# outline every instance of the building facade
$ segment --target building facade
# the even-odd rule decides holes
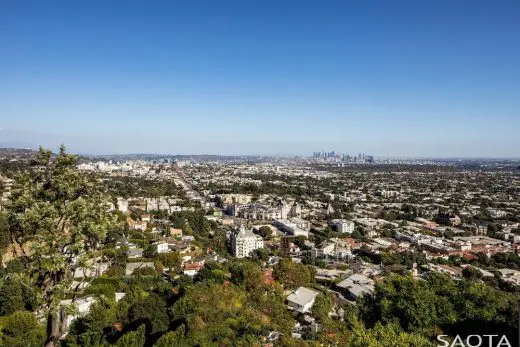
[[[262,237],[253,233],[251,230],[246,230],[243,225],[237,230],[231,232],[230,237],[230,244],[233,255],[238,258],[242,258],[250,256],[253,251],[264,247],[264,245]]]
[[[332,226],[334,226],[337,232],[350,234],[354,231],[355,227],[355,226],[354,222],[340,219],[336,219],[331,221]]]

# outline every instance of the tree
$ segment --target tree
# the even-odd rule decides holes
[[[164,267],[170,269],[179,269],[181,265],[182,261],[182,258],[179,252],[169,252],[167,253],[160,253],[156,255],[156,260]]]
[[[255,294],[254,300],[249,292],[240,286],[219,284],[209,284],[199,282],[193,285],[187,293],[173,304],[170,310],[172,321],[183,322],[186,326],[185,338],[191,346],[255,346],[266,333],[274,330],[290,335],[292,324],[291,317],[283,301],[283,293],[264,292],[259,301]]]
[[[374,297],[362,297],[360,308],[364,317],[373,317],[366,320],[373,322],[380,321],[387,323],[391,323],[397,318],[404,330],[422,329],[435,324],[438,318],[438,307],[435,293],[431,290],[425,282],[417,281],[411,277],[407,277],[392,275],[383,283],[377,285]]]
[[[0,345],[4,346],[19,347],[24,347],[41,346],[41,342],[45,339],[45,330],[39,326],[36,318],[33,313],[25,311],[18,311],[4,318],[3,323],[2,334],[0,334]]]
[[[152,293],[141,300],[136,301],[128,310],[128,319],[130,323],[135,325],[137,323],[146,325],[147,334],[154,334],[158,332],[164,332],[168,330],[169,320],[165,300],[157,294]]]
[[[261,226],[259,229],[259,235],[263,237],[265,239],[270,239],[272,235],[273,231],[272,230],[269,226]]]
[[[24,310],[24,303],[22,289],[19,283],[17,283],[11,279],[7,279],[0,287],[0,316],[7,315],[14,313],[14,312]]]
[[[314,280],[313,275],[309,267],[303,264],[295,263],[288,259],[281,259],[275,266],[273,272],[274,277],[286,287],[292,289],[302,286],[307,286],[311,284]]]
[[[103,192],[100,185],[90,177],[78,171],[76,165],[76,156],[67,154],[63,145],[55,158],[50,151],[40,148],[34,167],[18,176],[10,198],[6,205],[9,237],[17,256],[23,264],[25,276],[29,281],[27,287],[36,291],[41,299],[42,308],[47,315],[47,333],[46,346],[53,346],[63,334],[66,322],[64,309],[60,305],[60,300],[70,294],[75,301],[77,291],[69,290],[71,283],[70,268],[75,262],[84,267],[92,258],[101,256],[100,249],[108,229],[115,226],[115,216],[108,212],[107,205],[108,199]]]
[[[246,260],[234,262],[230,267],[230,272],[232,276],[232,280],[235,284],[243,286],[247,290],[245,291],[251,292],[257,289],[262,289],[262,274],[260,268],[256,264],[251,261]]]
[[[184,340],[185,328],[183,324],[174,331],[171,331],[166,333],[157,340],[153,347],[184,347],[190,345],[188,341]]]
[[[305,241],[308,239],[304,236],[301,236],[301,235],[293,238],[293,243],[296,245],[301,249],[307,249],[310,247],[305,246]]]
[[[268,261],[269,259],[269,253],[267,249],[263,248],[259,248],[259,249],[254,250],[251,255],[253,259],[263,261]]]
[[[333,305],[332,301],[330,297],[324,294],[319,294],[316,298],[314,304],[312,308],[312,312],[315,317],[320,321],[324,321],[328,318],[328,314],[332,311]]]
[[[0,252],[1,252],[7,247],[10,245],[9,235],[8,228],[8,222],[6,213],[0,212]],[[1,192],[0,195],[1,197]]]
[[[482,275],[481,271],[471,266],[468,266],[464,268],[462,272],[464,278],[471,280],[478,280],[482,279],[483,275]]]
[[[141,267],[134,270],[131,275],[134,276],[154,276],[158,274],[155,268],[149,267]]]
[[[383,325],[379,323],[372,329],[366,329],[362,327],[354,331],[354,335],[348,346],[357,347],[378,347],[382,346],[403,347],[407,347],[411,346],[418,347],[431,347],[436,346],[425,337],[418,334],[403,332],[398,325],[392,324]]]
[[[356,229],[352,232],[351,237],[358,240],[362,240],[364,238],[363,234],[358,230]]]
[[[70,327],[69,332],[66,338],[67,345],[94,346],[103,345],[105,335],[112,332],[109,327],[116,322],[116,318],[117,304],[112,300],[108,300],[105,298],[100,298],[91,305],[88,314],[80,316],[73,321]]]
[[[383,324],[391,324],[398,323],[405,332],[414,332],[433,338],[441,331],[448,335],[457,335],[466,336],[472,334],[476,331],[484,331],[488,334],[506,335],[510,341],[516,341],[518,307],[517,302],[518,298],[513,294],[500,291],[486,284],[464,279],[458,281],[454,281],[444,274],[432,273],[424,280],[416,280],[409,276],[402,276],[392,275],[376,285],[376,289],[374,295],[362,297],[358,302],[361,317],[366,325],[373,328],[379,321]]]
[[[146,326],[142,325],[135,331],[131,332],[124,335],[119,339],[115,345],[117,347],[143,347],[145,343],[145,327]]]
[[[94,295],[98,297],[102,296],[109,299],[114,300],[115,300],[115,296],[116,290],[114,286],[112,284],[108,283],[102,283],[98,284],[95,284],[91,285],[86,289],[86,293]]]

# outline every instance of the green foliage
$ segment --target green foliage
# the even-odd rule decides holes
[[[180,187],[176,186],[174,182],[142,178],[140,177],[133,177],[123,176],[121,177],[112,177],[105,183],[109,192],[114,196],[120,196],[127,198],[139,196],[144,197],[154,197],[169,196],[182,195],[182,190]]]
[[[7,315],[20,310],[27,310],[32,311],[37,307],[38,297],[33,287],[29,286],[24,276],[10,274],[3,283],[0,283],[0,315]]]
[[[24,265],[21,261],[17,259],[14,259],[7,262],[6,267],[6,272],[12,274],[19,274],[23,272],[24,270]]]
[[[283,302],[282,295],[274,290],[270,293],[262,296],[262,300],[253,300],[247,291],[237,286],[216,284],[208,285],[197,283],[180,299],[171,307],[171,313],[174,320],[181,320],[186,322],[186,340],[193,345],[214,345],[217,341],[219,345],[240,345],[246,341],[249,341],[244,345],[249,345],[260,342],[260,336],[272,330],[282,331],[288,333],[291,326],[291,318]]]
[[[232,276],[232,280],[234,284],[240,285],[248,291],[259,290],[263,290],[262,274],[260,269],[254,262],[247,260],[242,260],[240,261],[236,261],[232,263],[229,269]]]
[[[493,255],[488,259],[485,255],[478,258],[479,262],[484,265],[490,267],[499,268],[503,268],[520,269],[520,255],[516,253],[497,253]]]
[[[481,272],[477,269],[473,267],[469,266],[467,266],[462,270],[463,277],[469,280],[478,280],[482,279],[483,276]]]
[[[126,271],[126,267],[123,265],[122,265],[112,264],[105,273],[106,276],[115,277],[120,277],[125,275]]]
[[[258,231],[259,235],[263,237],[265,239],[270,239],[273,233],[272,229],[268,226],[261,226]]]
[[[85,293],[94,295],[98,297],[103,296],[109,299],[110,299],[114,300],[115,298],[116,288],[112,285],[107,283],[105,284],[97,284],[91,285],[86,289]]]
[[[17,311],[21,311],[25,309],[25,303],[24,303],[21,285],[15,281],[8,279],[1,285],[0,290],[0,316],[4,315],[8,315],[13,313]]]
[[[143,267],[135,269],[132,273],[132,276],[153,276],[157,275],[157,271],[153,268],[149,267]]]
[[[185,332],[185,328],[183,324],[174,331],[171,331],[166,333],[157,340],[153,347],[185,347],[190,345],[184,338]]]
[[[310,267],[302,264],[292,262],[290,259],[281,259],[278,263],[274,268],[273,274],[275,278],[287,288],[292,289],[302,286],[308,286],[314,282],[314,276],[313,272]]]
[[[123,279],[119,278],[109,277],[105,276],[101,276],[92,280],[91,285],[91,286],[104,285],[108,285],[112,286],[115,290],[117,292],[126,292],[127,288],[127,284]]]
[[[165,268],[177,270],[179,270],[182,262],[182,256],[177,252],[169,252],[167,253],[163,253],[157,254],[155,258],[157,262]]]
[[[263,248],[259,248],[259,249],[254,250],[251,255],[252,259],[257,260],[264,261],[268,261],[269,259],[269,252],[267,249]]]
[[[128,311],[128,321],[133,323],[137,322],[146,325],[148,335],[167,331],[169,324],[169,319],[165,301],[163,297],[151,292],[149,295],[133,304]]]
[[[195,277],[195,281],[205,282],[222,283],[228,279],[228,273],[227,269],[220,264],[216,262],[212,261],[207,261],[209,262],[205,262],[204,267],[199,271]]]
[[[103,299],[98,299],[90,308],[89,313],[74,320],[70,327],[69,333],[65,341],[67,345],[96,346],[105,342],[107,337],[114,333],[113,329],[111,327],[116,321],[117,306],[114,301]]]
[[[143,347],[145,343],[145,327],[146,326],[142,325],[135,331],[127,333],[120,338],[115,345],[117,347]]]
[[[314,304],[312,308],[312,315],[320,321],[324,321],[328,319],[328,315],[332,310],[333,306],[333,302],[331,298],[327,295],[323,294],[319,294],[316,298]]]
[[[424,281],[415,279],[409,276],[401,276],[393,275],[376,285],[375,295],[362,297],[359,304],[362,319],[370,326],[374,326],[378,322],[385,324],[398,322],[404,331],[420,333],[432,338],[441,330],[449,334],[455,334],[466,335],[481,331],[491,334],[505,334],[514,339],[516,329],[517,299],[514,295],[497,290],[486,284],[463,280],[455,282],[445,275],[433,273]]]
[[[3,212],[0,211],[0,252],[10,245],[11,243],[8,225],[8,221],[7,214]],[[1,197],[1,192],[0,195]]]
[[[408,347],[412,346],[417,347],[433,347],[436,345],[425,337],[418,334],[403,332],[398,325],[392,324],[382,325],[381,323],[377,323],[373,329],[366,329],[362,328],[355,330],[352,340],[349,342],[348,346],[357,347]]]
[[[73,278],[69,275],[71,266],[77,261],[82,265],[97,255],[101,244],[105,241],[107,230],[115,227],[116,217],[107,211],[108,197],[105,195],[97,181],[77,170],[75,156],[67,154],[63,145],[55,158],[49,150],[40,149],[33,168],[19,175],[6,206],[10,239],[14,242],[14,247],[24,266],[24,272],[31,281],[30,285],[39,291],[49,311],[49,323],[55,327],[59,324],[56,314],[60,300],[64,298]],[[49,342],[58,340],[59,336],[49,336]],[[59,329],[48,329],[54,334]]]
[[[188,229],[194,234],[199,236],[208,237],[211,229],[211,223],[205,218],[205,214],[204,210],[197,210],[193,212],[189,211],[175,212],[170,215],[170,219],[173,227],[183,229],[183,232]]]
[[[36,318],[34,314],[26,311],[17,311],[4,318],[4,324],[0,338],[1,345],[15,347],[32,347],[41,346],[45,340],[45,330],[43,327],[39,326]]]
[[[381,252],[381,262],[385,265],[402,265],[409,269],[412,268],[413,263],[420,265],[426,264],[427,262],[426,256],[422,253],[416,252],[410,252],[407,251],[398,253],[388,252]]]
[[[305,241],[308,239],[304,236],[295,236],[292,241],[296,245],[301,249],[306,249],[309,247],[305,246]]]

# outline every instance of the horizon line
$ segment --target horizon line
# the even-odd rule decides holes
[[[117,153],[113,152],[102,153],[72,152],[72,154],[89,157],[116,156],[209,156],[232,157],[256,157],[279,158],[298,158],[313,159],[312,154],[255,154],[251,153],[247,154],[233,154],[187,153],[189,154],[181,153],[176,154],[172,153],[132,152]],[[400,156],[378,156],[370,154],[376,160],[474,160],[478,159],[495,160],[520,160],[520,157],[481,156]],[[0,147],[0,150],[5,150],[9,149],[16,150],[25,150],[38,151],[38,148],[24,147]]]

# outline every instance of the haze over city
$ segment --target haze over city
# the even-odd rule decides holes
[[[43,146],[55,148],[63,142],[75,153],[137,153],[309,155],[314,151],[364,152],[383,157],[519,157],[520,55],[520,3],[516,1],[431,1],[377,1],[363,2],[263,1],[258,3],[235,1],[204,1],[190,4],[167,1],[145,2],[116,2],[10,1],[1,4],[0,17],[1,47],[0,66],[0,146],[27,147]]]
[[[520,1],[386,0],[351,1],[269,0],[138,1],[134,0],[20,0],[0,2],[0,346],[75,347],[79,346],[148,347],[194,346],[317,347],[505,347],[520,345]]]

